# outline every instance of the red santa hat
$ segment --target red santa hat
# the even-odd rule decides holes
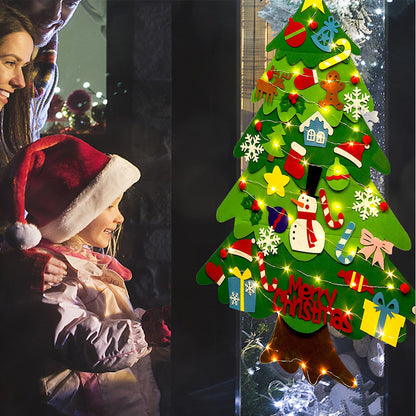
[[[236,255],[242,257],[251,262],[253,261],[252,252],[252,245],[254,241],[251,239],[244,239],[236,241],[229,249],[228,252],[233,255]]]
[[[371,137],[368,135],[363,136],[363,143],[355,142],[352,141],[343,143],[338,146],[334,148],[334,152],[339,155],[344,157],[354,163],[358,168],[362,168],[362,158],[364,150],[369,149],[371,141]]]
[[[6,240],[13,248],[26,249],[36,246],[42,237],[54,243],[60,243],[72,237],[82,230],[116,199],[140,178],[140,171],[128,161],[116,155],[107,155],[97,150],[78,138],[67,135],[54,135],[42,138],[20,150],[5,169],[0,178],[0,192],[3,196],[3,202],[0,207],[0,216],[13,224],[6,230]]]

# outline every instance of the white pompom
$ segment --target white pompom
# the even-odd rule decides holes
[[[24,224],[20,222],[16,222],[7,228],[5,235],[7,243],[12,247],[23,250],[29,249],[38,245],[42,238],[42,236],[39,230],[35,225],[31,224]]]

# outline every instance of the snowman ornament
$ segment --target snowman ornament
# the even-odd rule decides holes
[[[317,202],[315,198],[309,195],[302,193],[297,200],[291,199],[297,206],[297,218],[290,227],[290,243],[292,250],[307,253],[320,253],[323,251],[325,243],[325,233],[320,223],[316,220]]]

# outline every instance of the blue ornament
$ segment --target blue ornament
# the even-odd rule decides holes
[[[341,24],[332,17],[334,16],[330,16],[327,21],[325,21],[323,26],[318,33],[314,34],[311,38],[315,45],[320,49],[326,52],[331,52],[335,33],[338,33],[338,28]]]
[[[281,207],[277,207],[273,208],[271,207],[267,207],[269,213],[268,222],[269,220],[269,225],[273,228],[276,233],[283,233],[287,228],[289,223],[289,219],[287,213],[285,209]]]

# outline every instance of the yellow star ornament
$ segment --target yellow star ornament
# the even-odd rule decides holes
[[[272,173],[268,173],[264,174],[264,178],[268,185],[267,190],[267,194],[270,195],[277,193],[281,197],[285,197],[285,192],[284,187],[289,183],[290,177],[282,174],[281,169],[277,166],[275,166]]]
[[[322,0],[305,0],[301,12],[312,6],[318,8],[324,15],[325,13],[323,5]]]

